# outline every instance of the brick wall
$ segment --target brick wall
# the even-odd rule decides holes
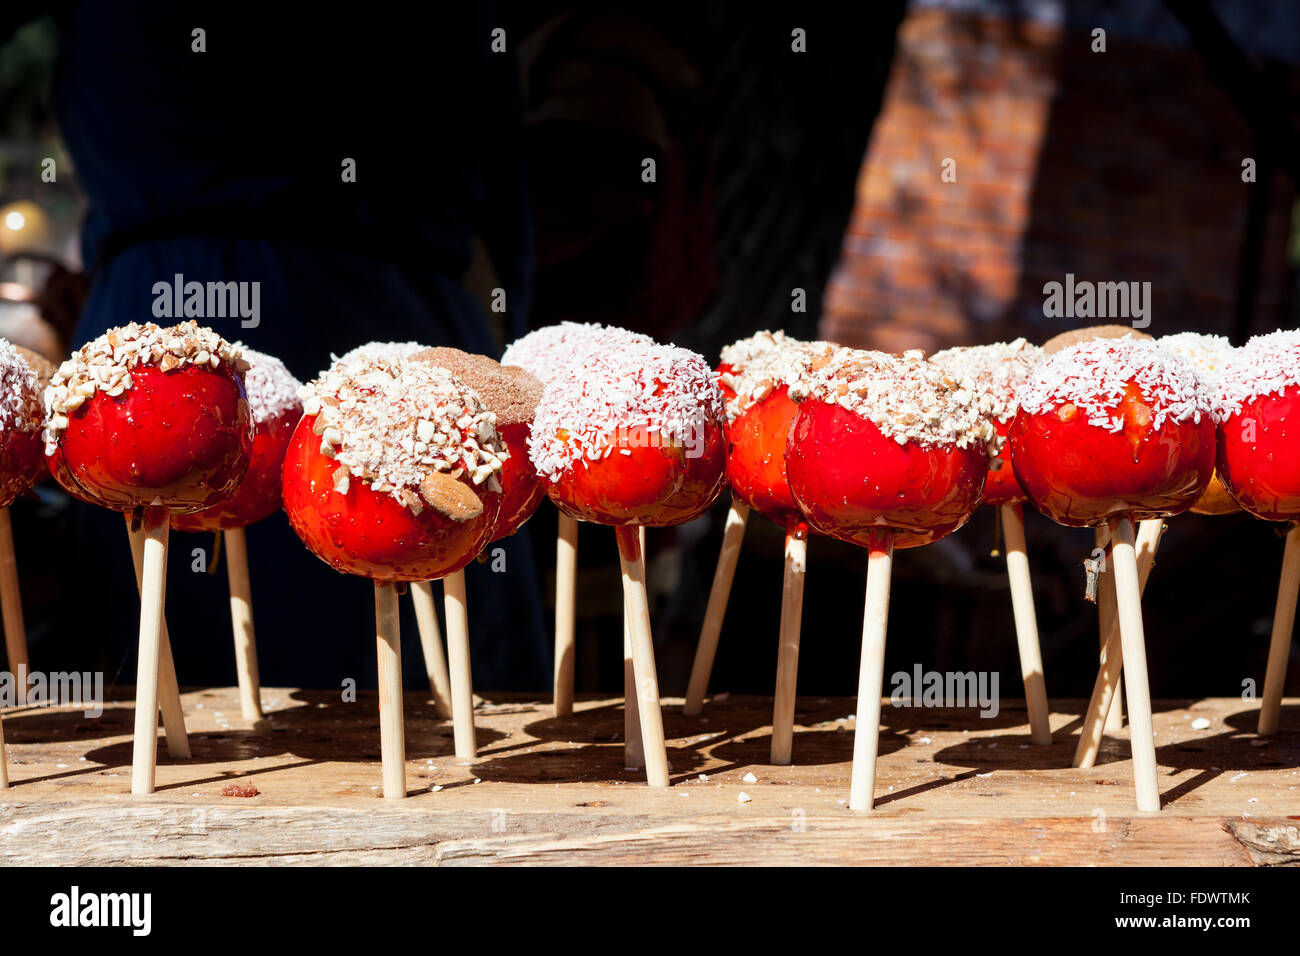
[[[1038,341],[1086,321],[1044,318],[1042,284],[1073,272],[1079,280],[1152,282],[1152,334],[1189,329],[1229,333],[1233,326],[1241,251],[1251,186],[1241,182],[1241,159],[1252,154],[1252,134],[1192,48],[1109,35],[1107,53],[1092,53],[1088,33],[1043,23],[935,9],[912,9],[899,30],[898,48],[884,102],[859,175],[854,212],[826,296],[820,331],[825,338],[869,348],[933,348],[1026,335]],[[1294,194],[1289,179],[1273,177],[1252,331],[1273,329],[1283,322],[1287,245]],[[941,181],[941,162],[949,156],[956,162],[956,182]]]

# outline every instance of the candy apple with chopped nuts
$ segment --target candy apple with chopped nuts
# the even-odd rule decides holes
[[[178,713],[174,674],[163,622],[163,599],[168,531],[172,514],[202,510],[232,495],[248,469],[254,430],[243,381],[248,367],[240,348],[192,321],[165,328],[147,322],[113,329],[82,347],[59,367],[46,390],[45,452],[54,478],[85,500],[132,515],[133,547],[142,552],[138,575],[141,592],[140,643],[132,781],[133,794],[154,791],[160,667],[168,674],[164,712]]]
[[[453,576],[475,558],[493,534],[501,505],[500,473],[508,453],[494,425],[495,418],[476,392],[445,368],[412,358],[383,359],[360,355],[338,363],[303,388],[304,414],[292,437],[283,470],[283,501],[291,525],[310,550],[338,571],[370,578],[375,582],[376,639],[379,664],[383,793],[388,800],[405,797],[400,655],[396,584]]]
[[[868,548],[868,568],[850,808],[868,810],[873,801],[891,567],[894,548],[924,545],[951,533],[965,523],[978,505],[988,471],[987,446],[994,432],[975,391],[914,351],[900,356],[844,348],[789,390],[799,409],[787,444],[786,465],[791,490],[808,523],[821,532]]]
[[[1006,444],[1007,432],[1017,409],[1016,393],[1043,358],[1043,350],[1020,338],[1012,342],[952,348],[935,353],[930,360],[958,379],[967,381],[978,393],[980,401],[991,420],[996,434],[988,446],[989,468],[980,504],[996,508],[1003,539],[1031,734],[1034,743],[1046,745],[1052,741],[1048,706],[1025,537],[1023,506],[1025,495],[1014,474]]]
[[[645,591],[644,560],[637,526],[667,526],[697,518],[713,503],[723,487],[726,460],[724,410],[712,370],[699,354],[671,346],[629,344],[621,349],[589,355],[584,364],[549,382],[537,410],[529,443],[531,458],[554,504],[572,517],[615,526],[624,578],[625,604],[647,776],[652,786],[668,786],[668,770]]]
[[[733,492],[722,545],[695,656],[683,712],[690,715],[701,711],[744,531],[751,509],[782,526],[785,531],[784,574],[770,760],[775,764],[789,764],[792,758],[793,724],[808,527],[791,492],[786,474],[785,448],[798,409],[789,396],[789,386],[819,362],[828,360],[835,347],[827,343],[799,341],[779,332],[762,331],[723,348],[716,378],[725,404],[728,443],[727,478]]]

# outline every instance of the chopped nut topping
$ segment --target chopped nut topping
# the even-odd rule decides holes
[[[788,337],[781,331],[760,331],[754,335],[725,347],[720,357],[723,364],[731,368],[719,375],[719,381],[735,392],[735,396],[726,403],[726,411],[729,423],[782,386],[788,386],[822,365],[833,355],[836,347],[827,342],[806,342]]]
[[[249,366],[239,346],[226,341],[211,329],[188,321],[166,328],[150,323],[133,323],[113,329],[83,346],[58,368],[44,393],[46,419],[43,437],[47,454],[52,453],[70,415],[97,391],[116,397],[132,386],[131,370],[141,364],[155,365],[164,372],[186,365],[205,365],[215,369],[223,363],[230,365],[242,379]]]
[[[464,496],[452,499],[449,492],[440,492],[435,503],[424,490],[443,486],[426,484],[431,475],[453,479],[467,474],[473,484],[500,491],[499,473],[508,453],[496,431],[494,414],[483,407],[480,397],[446,369],[414,360],[371,358],[361,354],[346,362],[340,361],[300,390],[305,415],[316,416],[313,431],[321,437],[321,453],[336,461],[335,489],[345,494],[352,478],[367,483],[374,491],[389,494],[418,516],[426,504],[449,514],[477,515]]]

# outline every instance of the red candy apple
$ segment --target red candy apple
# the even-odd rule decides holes
[[[465,567],[491,539],[500,509],[500,440],[476,394],[444,369],[412,360],[392,362],[362,358],[345,365],[336,365],[308,387],[305,414],[292,435],[283,468],[283,503],[292,527],[312,552],[338,570],[384,582],[428,580],[443,577]]]
[[[252,423],[243,383],[243,364],[236,351],[213,333],[190,322],[167,329],[133,325],[114,330],[84,347],[59,370],[51,384],[46,453],[57,481],[70,482],[79,495],[118,511],[154,506],[185,513],[208,507],[232,494],[248,468],[252,439]]]
[[[291,436],[302,414],[302,405],[296,394],[300,384],[276,358],[246,349],[244,355],[250,364],[245,383],[254,424],[254,435],[248,469],[233,496],[203,511],[173,516],[172,528],[185,531],[211,531],[245,527],[263,519],[281,508],[281,469]]]
[[[1253,338],[1235,356],[1217,388],[1216,401],[1221,419],[1218,429],[1217,472],[1229,494],[1243,509],[1260,518],[1272,521],[1294,521],[1300,518],[1300,427],[1289,422],[1294,418],[1300,423],[1300,332],[1285,331]]]
[[[1008,434],[1015,475],[1035,506],[1059,523],[1077,527],[1093,526],[1126,516],[1136,520],[1172,515],[1187,510],[1205,491],[1214,467],[1215,440],[1207,393],[1188,365],[1146,339],[1093,339],[1051,356],[1021,395],[1021,407]]]
[[[992,429],[970,393],[963,393],[940,369],[911,352],[901,358],[875,353],[845,350],[843,355],[823,370],[797,397],[801,400],[787,448],[786,467],[791,491],[810,525],[825,534],[870,548],[890,536],[896,549],[929,544],[963,526],[978,505],[988,469],[986,444]]]
[[[721,491],[725,475],[726,447],[722,403],[711,371],[700,356],[676,347],[642,345],[590,356],[585,365],[552,383],[539,406],[529,447],[539,474],[549,480],[547,494],[560,509],[575,518],[610,525],[671,526],[694,518],[706,511]]]
[[[36,375],[30,365],[14,346],[0,338],[0,508],[7,507],[37,480],[43,469],[41,430],[43,413]]]

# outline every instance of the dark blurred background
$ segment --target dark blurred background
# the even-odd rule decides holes
[[[527,315],[484,312],[500,345],[519,330],[565,319],[622,324],[716,357],[719,347],[763,327],[890,351],[1050,336],[1085,321],[1044,318],[1042,285],[1072,272],[1082,279],[1152,282],[1152,335],[1191,330],[1224,334],[1240,345],[1252,334],[1297,324],[1296,192],[1300,6],[1221,0],[1214,3],[884,0],[844,5],[506,3],[496,11],[518,79],[520,113],[493,114],[488,122],[523,123],[519,140],[532,242]],[[42,258],[5,263],[6,298],[46,300],[0,304],[0,334],[56,354],[72,344],[84,203],[49,103],[59,30],[49,16],[13,25],[0,52],[0,253],[33,251],[64,263],[66,275]],[[1171,520],[1145,600],[1153,695],[1167,697],[1240,694],[1244,678],[1261,679],[1282,547],[1276,528],[1242,515],[1214,518],[1187,515]],[[1000,669],[1002,691],[1014,696],[1019,680],[1009,595],[992,514],[981,512],[954,537],[897,555],[887,669]],[[1096,610],[1081,597],[1092,532],[1067,531],[1031,512],[1027,527],[1049,696],[1087,696],[1096,670]],[[866,556],[855,548],[816,538],[809,547],[799,691],[810,696],[854,693]],[[648,535],[655,632],[663,692],[683,692],[720,539],[725,499],[708,519]],[[783,534],[756,517],[747,532],[711,688],[769,694],[773,687]],[[50,488],[13,507],[34,667],[65,668],[72,636],[58,632],[56,611],[77,575],[105,574],[96,563],[70,559],[68,501]],[[621,688],[620,594],[614,537],[605,528],[581,528],[578,692]],[[276,567],[257,568],[253,586],[266,685],[334,684],[340,665],[312,668],[310,647],[352,641],[354,635],[321,632],[291,609],[304,595],[276,588]],[[476,630],[475,682],[482,689],[547,689],[550,664],[534,640]],[[200,647],[173,625],[181,683],[233,683],[229,643],[221,640],[225,577],[216,574],[192,598],[212,619]],[[418,57],[412,87],[391,90],[405,116],[391,132],[392,177],[413,195],[439,187],[402,159],[401,143],[455,134],[423,123]],[[555,511],[544,505],[529,527],[544,600],[551,596]],[[506,263],[481,246],[459,280],[485,304]],[[130,632],[103,636],[105,666],[132,676]],[[302,572],[369,614],[361,581],[340,588],[324,565]],[[372,650],[359,632],[348,673],[373,686]],[[337,51],[339,84],[383,49]],[[59,157],[58,182],[41,181],[41,159]],[[516,578],[480,581],[484,601]],[[408,679],[417,687],[421,670],[408,641]],[[292,538],[281,515],[261,534]],[[940,181],[943,159],[956,160],[957,182]],[[641,180],[643,159],[656,160],[655,182]],[[1255,182],[1242,182],[1243,159],[1255,160]],[[1288,691],[1300,688],[1294,649]],[[1097,29],[1105,30],[1105,53],[1092,50]],[[355,343],[319,342],[321,355]],[[473,102],[481,90],[452,90]],[[171,576],[191,573],[175,558]]]

